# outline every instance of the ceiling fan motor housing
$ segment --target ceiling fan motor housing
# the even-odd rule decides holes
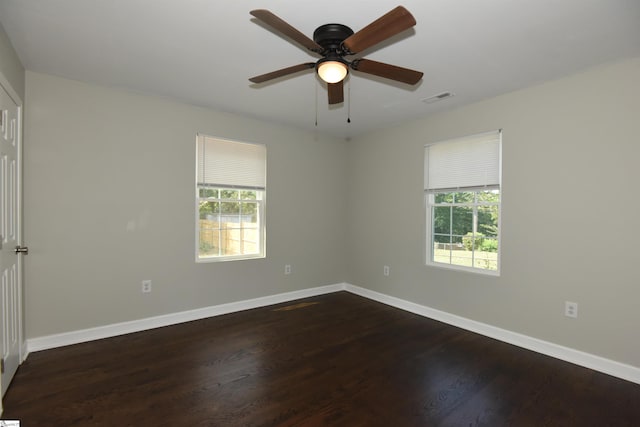
[[[332,23],[334,24],[326,24],[319,27],[314,31],[313,38],[316,43],[323,47],[324,51],[321,53],[324,55],[333,54],[341,57],[348,53],[342,49],[342,42],[350,36],[354,34],[353,30],[346,25]]]

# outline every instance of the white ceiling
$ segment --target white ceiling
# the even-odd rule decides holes
[[[570,74],[595,65],[640,55],[640,0],[405,0],[402,4],[416,17],[417,26],[357,56],[425,72],[422,82],[413,87],[353,72],[345,85],[345,103],[328,107],[326,89],[311,71],[266,84],[253,86],[247,78],[293,65],[314,61],[318,58],[269,30],[249,15],[251,9],[268,9],[311,38],[318,25],[335,22],[350,26],[355,32],[399,4],[396,0],[328,0],[309,2],[298,0],[225,1],[211,0],[0,0],[0,20],[26,69],[106,86],[173,98],[192,104],[218,109],[345,138]],[[420,100],[445,91],[456,93],[454,97],[430,105]],[[346,123],[350,109],[351,123]]]

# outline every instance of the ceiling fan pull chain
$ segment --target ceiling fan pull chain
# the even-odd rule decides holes
[[[318,124],[318,85],[315,81],[315,79],[314,78],[315,97],[315,125],[317,128]]]
[[[351,123],[350,115],[351,107],[351,80],[349,79],[348,85],[347,90],[348,88],[347,100],[348,114],[347,123]]]

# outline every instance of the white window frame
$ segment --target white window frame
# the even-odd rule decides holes
[[[501,222],[502,216],[501,209],[503,197],[502,190],[502,131],[498,130],[439,142],[425,145],[425,190],[424,195],[425,217],[425,264],[428,266],[495,276],[499,276],[501,269],[501,254],[502,246],[501,242],[502,232]],[[473,231],[475,235],[477,222],[477,207],[482,206],[491,206],[498,206],[497,259],[497,269],[493,270],[471,266],[466,266],[434,261],[434,224],[433,211],[435,206],[465,206],[473,208]],[[476,177],[452,177],[451,184],[445,179],[443,184],[434,184],[443,188],[433,188],[429,183],[429,148],[437,144],[443,144],[479,140],[486,138],[498,137],[497,160],[497,177],[489,178],[487,183],[483,183],[479,177],[486,173],[475,172]],[[476,192],[473,203],[435,203],[435,195],[441,193],[454,193],[457,192]],[[498,203],[478,203],[477,193],[483,191],[497,189],[500,195]],[[466,182],[467,185],[460,186],[454,184],[458,182]],[[474,169],[475,165],[471,165],[469,169]]]
[[[219,262],[266,258],[266,232],[265,221],[266,199],[266,147],[262,144],[235,141],[199,134],[196,139],[196,169],[195,192],[195,260],[199,263]],[[200,256],[200,201],[232,202],[243,203],[240,193],[243,191],[256,191],[256,199],[249,199],[245,201],[257,204],[258,240],[258,252],[245,254]],[[216,172],[213,178],[204,176],[207,169],[200,151],[204,140],[216,141],[226,144],[241,144],[245,146],[258,146],[264,149],[263,165],[257,165],[257,171],[251,170],[247,171],[237,170],[236,167],[252,169],[251,161],[247,166],[241,162],[237,165],[233,160],[222,165],[215,164]],[[221,195],[217,198],[213,197],[201,197],[200,190],[204,188],[225,190],[238,191],[239,199],[223,199]],[[229,168],[225,173],[219,174],[218,170]]]

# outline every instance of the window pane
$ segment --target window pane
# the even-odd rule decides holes
[[[451,247],[451,264],[470,267],[472,264],[472,252],[466,249],[463,243],[463,239],[460,235],[455,237],[453,237]]]
[[[451,234],[451,207],[447,206],[435,206],[433,209],[433,229],[435,234]]]
[[[436,193],[434,199],[435,199],[435,203],[452,203],[453,201],[453,193]]]
[[[256,198],[256,191],[251,191],[245,190],[240,192],[240,198],[244,200],[255,200]]]
[[[497,237],[498,233],[498,208],[497,204],[492,206],[479,206],[477,210],[478,214],[478,223],[477,227],[478,233],[484,236],[493,237]]]
[[[499,190],[489,190],[487,191],[479,191],[478,194],[478,202],[481,203],[485,202],[492,203],[496,203],[500,202],[500,194]]]
[[[222,255],[241,255],[241,248],[240,229],[236,228],[227,228],[221,230],[222,236]]]
[[[246,254],[259,253],[258,242],[258,228],[253,228],[251,229],[242,229],[243,249],[243,253]]]
[[[466,250],[471,251],[475,249],[478,249],[481,242],[481,236],[473,233],[474,232],[470,232],[463,236],[462,239],[462,243],[464,247]]]
[[[245,202],[241,204],[242,218],[242,222],[244,227],[249,226],[257,226],[257,219],[258,207],[257,203]]]
[[[497,252],[487,252],[483,250],[479,250],[475,252],[474,267],[491,270],[497,270]],[[495,241],[496,247],[497,250],[497,241]],[[485,241],[483,246],[486,245],[486,241]]]
[[[449,244],[451,241],[451,235],[449,234],[434,234],[434,243],[439,243],[441,248],[446,248],[445,244]]]
[[[497,254],[498,251],[498,239],[496,238],[488,238],[484,237],[479,247],[479,251],[486,253],[492,253]],[[496,261],[497,259],[497,255],[496,256]]]
[[[487,191],[476,192],[440,193],[433,200],[450,201],[457,203],[468,203],[470,206],[432,206],[433,227],[432,242],[433,246],[432,261],[465,267],[493,270],[497,270],[498,230],[498,205],[477,205],[477,203],[499,203],[499,192]],[[477,218],[476,232],[474,235],[474,205]]]
[[[225,189],[227,190],[222,189],[220,193],[221,193],[220,197],[223,199],[238,199],[239,193],[237,190],[233,190]]]
[[[454,203],[473,203],[475,199],[475,192],[455,192],[457,193],[452,193],[454,201]]]
[[[443,263],[450,264],[451,248],[450,250],[451,245],[447,243],[434,243],[433,256],[433,261]]]
[[[452,256],[451,260],[451,264],[454,265],[462,266],[467,267],[471,267],[472,265],[472,252],[468,251],[461,251],[455,253],[455,256]]]
[[[468,233],[473,231],[473,208],[464,206],[453,206],[452,209],[452,227],[453,235],[458,236],[463,236]]]
[[[228,222],[228,218],[232,218],[233,215],[233,214],[238,215],[240,214],[240,203],[236,202],[222,202],[221,205],[221,211],[223,215],[224,217],[225,215],[225,222]],[[236,221],[238,221],[237,218]]]
[[[212,221],[202,220],[200,222],[199,251],[199,256],[214,256],[218,255],[219,247],[218,241],[219,235],[219,231],[217,228],[217,223],[213,223]]]
[[[206,188],[199,188],[199,197],[202,198],[218,198],[219,194],[219,190],[218,189]]]
[[[201,201],[199,204],[199,210],[200,216],[199,214],[200,219],[214,219],[217,215],[219,211],[219,203],[210,201]]]
[[[235,256],[260,253],[260,241],[259,212],[262,196],[260,191],[245,191],[218,189],[200,188],[198,193],[202,196],[216,196],[224,198],[234,198],[242,197],[247,202],[235,201],[223,201],[201,200],[199,204],[200,221],[199,226],[200,231],[199,240],[199,257]],[[205,197],[209,199],[214,197]]]

